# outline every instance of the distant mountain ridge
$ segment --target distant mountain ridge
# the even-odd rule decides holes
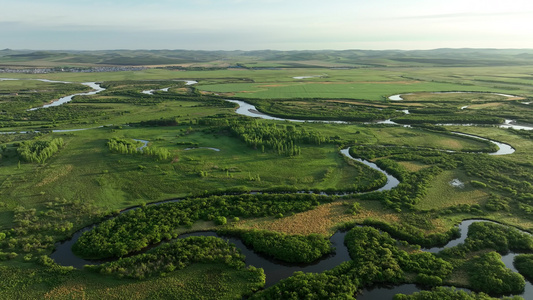
[[[18,50],[6,49],[0,50],[0,66],[96,66],[100,65],[117,66],[153,66],[203,64],[216,62],[212,67],[238,66],[251,68],[265,66],[260,63],[273,62],[272,67],[301,67],[305,66],[324,67],[353,67],[376,66],[390,67],[399,66],[493,66],[533,64],[533,49],[484,49],[466,48],[462,49],[442,48],[430,50],[298,50],[290,51],[268,50],[242,51],[238,50],[230,51],[184,50],[109,50],[87,51],[55,50]],[[323,62],[328,64],[317,64]],[[209,64],[204,67],[211,67]]]

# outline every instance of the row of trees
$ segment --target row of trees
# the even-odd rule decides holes
[[[25,141],[19,144],[17,151],[22,160],[25,161],[35,163],[43,163],[54,154],[60,150],[64,146],[64,142],[62,138],[57,138],[49,141]]]
[[[229,124],[231,131],[249,146],[255,149],[262,149],[263,153],[267,149],[272,150],[281,155],[293,156],[301,154],[301,148],[296,144],[309,144],[318,145],[329,142],[329,138],[324,137],[320,133],[307,131],[303,128],[298,129],[293,125],[286,125],[268,124],[260,123],[256,120],[249,121],[235,120]]]
[[[113,152],[123,154],[140,154],[155,157],[161,161],[167,160],[172,156],[169,150],[165,148],[149,147],[145,147],[141,149],[142,143],[138,141],[127,139],[115,138],[111,138],[107,143],[108,148]]]

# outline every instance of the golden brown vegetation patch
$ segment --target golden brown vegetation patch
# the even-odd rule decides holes
[[[57,287],[53,289],[49,292],[44,295],[44,299],[88,299],[85,290],[85,286],[80,284],[66,284]]]
[[[448,149],[462,149],[463,147],[461,143],[459,141],[451,139],[445,139],[443,140],[437,141],[437,144]]]
[[[313,233],[326,235],[330,235],[334,232],[337,225],[348,222],[363,222],[366,218],[371,218],[388,222],[399,222],[398,216],[392,213],[387,212],[382,209],[377,209],[382,206],[377,202],[363,203],[361,211],[355,215],[353,215],[347,212],[349,207],[342,202],[338,201],[331,203],[322,205],[313,210],[296,214],[295,215],[273,220],[270,218],[239,223],[239,227],[244,228],[266,230],[294,234],[307,235]]]
[[[472,109],[483,108],[494,107],[498,107],[503,105],[503,103],[497,102],[491,102],[493,103],[477,104],[471,105],[467,108]]]
[[[402,162],[397,162],[401,165],[407,170],[411,172],[415,172],[419,171],[428,167],[428,165],[425,165],[417,162],[407,161],[400,161]]]
[[[263,229],[291,234],[298,234],[307,235],[313,233],[323,234],[327,235],[331,233],[331,229],[334,225],[331,215],[331,210],[332,206],[339,205],[338,203],[332,203],[328,204],[322,205],[313,210],[296,214],[295,215],[286,217],[272,221],[263,222],[255,224],[256,229]]]

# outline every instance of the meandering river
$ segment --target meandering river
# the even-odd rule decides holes
[[[345,232],[337,232],[329,239],[336,248],[334,253],[324,257],[310,264],[290,264],[275,260],[258,254],[244,245],[240,239],[234,238],[222,237],[237,246],[246,257],[245,264],[252,265],[265,269],[266,277],[266,287],[273,285],[280,280],[291,276],[295,271],[320,272],[331,269],[343,262],[350,260],[349,254],[344,242]],[[86,264],[97,264],[105,261],[86,260],[75,256],[71,251],[71,247],[84,232],[91,229],[96,225],[91,225],[75,233],[71,239],[58,243],[51,256],[58,264],[80,268]],[[358,295],[357,299],[389,299],[397,293],[405,293],[410,294],[420,290],[416,285],[406,284],[390,288],[383,287],[363,290],[362,294]],[[226,100],[240,105],[236,113],[252,117],[257,117],[265,119],[298,122],[315,122],[344,124],[349,123],[344,121],[302,120],[277,118],[260,112],[252,105],[242,101],[234,100]],[[360,162],[384,174],[387,178],[387,183],[377,191],[390,190],[398,185],[399,181],[373,163],[352,157],[349,153],[349,148],[341,150],[342,154],[349,158]],[[443,247],[422,250],[435,253],[447,248],[463,243],[466,238],[469,225],[475,222],[488,222],[484,220],[467,220],[458,225],[461,230],[461,236],[457,239],[451,241]],[[73,94],[38,108],[32,108],[31,110],[61,105],[70,101],[74,96],[83,95],[93,95],[104,90],[98,83],[90,82],[84,84],[93,88],[92,92]],[[491,140],[489,140],[497,145],[500,149],[492,155],[504,155],[513,153],[514,149],[510,145]],[[501,258],[507,267],[517,272],[512,263],[515,253],[509,253]],[[521,295],[527,299],[533,299],[533,286],[527,280],[525,292]],[[531,131],[531,127],[512,124],[511,120],[500,126],[504,128],[527,129]],[[183,235],[179,238],[195,235],[206,236],[218,236],[216,232],[197,232]],[[79,129],[53,130],[53,132],[65,132],[91,129],[93,128],[83,128]],[[455,134],[488,140],[482,137],[457,132]],[[397,101],[402,99],[400,95],[394,95],[388,99]],[[69,83],[69,82],[35,79],[47,82],[54,82]],[[147,146],[148,141],[138,140],[144,143],[140,150]],[[195,81],[186,81],[187,85],[195,84]],[[146,94],[153,94],[153,90],[142,92]],[[1,78],[0,80],[19,80],[17,79]],[[497,94],[508,97],[514,97],[513,95]],[[123,212],[136,208],[132,207],[121,211]],[[4,132],[1,134],[14,133],[16,132]],[[164,91],[169,89],[160,89]]]

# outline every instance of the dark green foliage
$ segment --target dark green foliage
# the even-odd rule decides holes
[[[524,277],[521,275],[505,267],[504,263],[501,260],[501,256],[495,252],[489,252],[478,257],[469,262],[467,271],[470,283],[473,289],[483,291],[492,294],[519,294],[524,290],[525,284]]]
[[[485,188],[488,186],[486,184],[480,181],[473,180],[470,182],[474,187]]]
[[[361,288],[379,283],[400,283],[405,282],[404,272],[420,274],[417,282],[422,282],[429,285],[435,284],[450,274],[452,268],[451,264],[428,253],[419,253],[409,254],[396,246],[396,241],[387,234],[369,227],[355,227],[346,235],[345,242],[353,260],[345,262],[329,271],[318,274],[305,274],[297,271],[292,277],[281,281],[277,284],[252,296],[252,299],[354,299],[356,291]]]
[[[422,273],[423,274],[417,274],[415,281],[419,284],[426,286],[438,286],[442,285],[442,280],[440,277],[431,275],[427,275]]]
[[[487,155],[463,155],[459,157],[468,175],[483,178],[485,183],[489,186],[505,194],[512,196],[518,196],[517,199],[526,203],[531,200],[527,197],[533,193],[533,177],[530,166],[509,161],[496,159]]]
[[[465,204],[459,204],[451,206],[450,206],[445,209],[438,212],[441,215],[446,215],[463,213],[475,215],[483,215],[486,213],[480,208],[482,207],[478,204],[471,204],[473,205]]]
[[[345,241],[352,259],[353,266],[347,273],[356,278],[358,278],[363,285],[374,283],[383,282],[396,283],[404,280],[404,273],[400,265],[400,260],[407,260],[408,254],[404,251],[400,251],[396,246],[396,241],[387,234],[381,234],[378,230],[368,227],[357,227],[349,231],[346,236]],[[334,274],[340,270],[333,270]]]
[[[91,89],[89,87],[84,85],[71,83],[67,84],[61,83],[41,83],[43,84],[38,84],[33,88],[24,88],[22,87],[18,90],[5,90],[0,85],[0,94],[8,94],[8,97],[2,97],[2,114],[0,114],[0,121],[20,120],[24,120],[31,116],[39,115],[47,112],[40,112],[41,110],[28,111],[29,108],[38,107],[65,96],[89,90]]]
[[[149,147],[145,147],[141,150],[140,148],[142,144],[142,142],[137,141],[129,139],[113,138],[107,142],[108,148],[113,152],[123,154],[138,154],[142,155],[155,157],[161,161],[169,159],[171,155],[167,149],[163,148]]]
[[[403,240],[426,247],[431,247],[437,245],[444,245],[450,240],[455,237],[460,237],[459,229],[455,228],[450,229],[448,232],[444,233],[427,235],[418,227],[404,222],[400,224],[396,223],[393,224],[368,218],[362,224],[375,227],[387,232],[396,237]]]
[[[503,254],[509,251],[524,252],[524,251],[528,252],[533,251],[533,237],[527,233],[523,233],[519,230],[513,227],[487,222],[477,222],[470,225],[467,239],[464,244],[471,249],[471,251],[479,250],[484,248],[493,249]],[[484,241],[481,244],[480,241]]]
[[[250,246],[257,252],[265,254],[286,262],[307,263],[314,261],[326,254],[330,253],[333,249],[329,240],[317,234],[311,234],[306,236],[300,235],[289,235],[281,233],[257,230],[245,231],[240,231],[231,230],[221,232],[224,234],[236,235],[240,237],[246,245]]]
[[[407,147],[400,147],[392,145],[356,145],[351,147],[350,153],[355,157],[358,157],[363,159],[370,160],[381,157],[401,157],[401,160],[419,160],[423,161],[431,158],[440,157],[447,154],[435,149],[430,149]],[[435,163],[434,161],[427,163]]]
[[[485,206],[488,210],[495,211],[509,211],[509,201],[507,198],[498,196],[499,195],[491,194]]]
[[[418,274],[416,281],[421,284],[428,285],[437,285],[452,272],[453,268],[451,264],[436,256],[430,253],[416,253],[409,254],[403,250],[399,250],[394,239],[385,233],[380,233],[375,229],[368,227],[358,228],[356,227],[349,232],[346,237],[346,245],[347,245],[356,268],[360,273],[357,277],[362,283],[389,282],[399,282],[403,280],[403,272]]]
[[[249,146],[255,149],[266,149],[274,151],[281,155],[294,156],[299,155],[301,150],[298,144],[308,144],[319,145],[330,141],[319,133],[307,131],[303,128],[296,129],[294,125],[286,125],[268,124],[260,123],[256,120],[250,121],[249,120],[235,120],[229,123],[230,128],[233,133],[241,139]]]
[[[420,277],[416,279],[418,283],[426,285],[440,285],[442,278],[444,278],[451,274],[453,268],[452,264],[440,258],[437,258],[434,254],[426,252],[417,252],[409,255],[409,259],[405,261],[402,261],[402,269],[407,272],[418,274]]]
[[[402,206],[412,207],[418,203],[427,193],[427,189],[432,179],[444,170],[437,166],[432,166],[421,170],[417,172],[408,174],[401,172],[401,167],[396,163],[387,163],[393,161],[381,159],[377,163],[378,165],[388,171],[390,171],[394,174],[403,174],[397,178],[402,182],[394,189],[383,192],[382,199],[387,206],[394,208],[399,208]]]
[[[107,143],[108,148],[113,152],[119,153],[122,154],[132,154],[137,153],[137,148],[138,148],[143,144],[140,142],[129,139],[111,138]]]
[[[18,255],[17,253],[13,252],[3,253],[5,252],[0,252],[0,261],[3,261],[13,259],[17,257]]]
[[[17,149],[18,153],[23,160],[29,162],[39,163],[43,163],[54,154],[59,151],[59,149],[63,147],[64,143],[62,138],[57,138],[50,141],[23,141]]]
[[[108,118],[113,115],[117,115],[121,112],[114,112],[108,107],[99,106],[91,105],[93,106],[85,105],[60,105],[36,110],[24,112],[25,119],[35,121],[44,121],[52,123],[57,123],[61,122],[65,123],[80,122],[87,122],[87,119],[101,116],[105,116]],[[50,128],[46,125],[42,128]],[[82,96],[78,96],[73,99],[75,99]]]
[[[504,254],[510,251],[523,252],[533,252],[533,237],[525,233],[520,232],[518,229],[508,226],[501,225],[489,222],[477,222],[470,225],[469,228],[468,235],[464,243],[452,248],[444,249],[441,253],[445,255],[452,255],[461,257],[465,257],[467,253],[480,250],[487,249],[495,250],[500,253]]]
[[[14,207],[13,226],[9,231],[1,232],[6,234],[5,238],[0,240],[0,252],[5,253],[0,256],[7,259],[11,259],[21,254],[31,253],[35,254],[52,251],[56,242],[70,236],[75,230],[80,229],[74,227],[73,220],[84,220],[89,223],[95,222],[101,218],[102,210],[87,202],[62,200],[58,199],[45,203],[46,208],[39,212],[33,208],[27,209],[21,206]]]
[[[520,201],[519,208],[528,214],[533,211],[530,207],[533,202],[533,181],[532,168],[530,164],[520,164],[515,162],[499,159],[494,156],[469,153],[447,153],[441,151],[406,147],[382,146],[364,146],[360,145],[351,147],[350,152],[352,156],[367,159],[374,159],[380,157],[388,157],[375,161],[379,166],[396,177],[401,181],[400,185],[393,190],[380,193],[371,193],[359,196],[364,199],[380,199],[387,205],[398,210],[404,207],[412,208],[425,193],[430,180],[443,170],[462,168],[470,176],[481,180],[470,180],[473,187],[489,189],[499,194],[492,194],[485,206],[488,210],[499,211],[505,211],[509,210],[513,201]],[[416,172],[409,172],[396,162],[399,161],[415,161],[432,166]],[[474,210],[462,211],[479,215],[484,213],[477,207],[472,207]],[[454,213],[449,210],[444,210],[443,214]],[[494,151],[491,145],[487,150]]]
[[[125,277],[141,279],[182,269],[193,263],[224,263],[235,268],[240,268],[244,267],[244,256],[236,249],[234,245],[215,237],[187,237],[189,238],[179,239],[171,243],[166,243],[155,249],[145,253],[111,262],[98,265],[86,266],[86,268],[105,274],[112,274],[119,277]]]
[[[516,256],[514,259],[514,265],[519,272],[526,278],[530,281],[532,281],[533,279],[533,254],[523,254]]]
[[[468,292],[460,290],[456,290],[455,288],[438,287],[430,291],[423,291],[417,292],[411,295],[398,294],[394,296],[394,300],[493,300],[500,299],[502,298],[495,298],[491,297],[484,293],[480,293]],[[515,297],[511,298],[505,297],[503,299],[516,299],[514,300],[523,299],[520,297]]]
[[[355,300],[354,296],[357,290],[357,283],[344,276],[335,276],[322,273],[317,274],[311,273],[295,272],[293,276],[281,281],[274,286],[253,295],[248,299],[254,300],[265,299],[288,299],[292,300],[307,299],[322,299],[326,300],[333,299],[350,299]]]
[[[347,211],[349,213],[353,215],[357,215],[361,210],[361,206],[360,203],[356,202],[354,202],[349,208]]]
[[[391,190],[378,193],[370,193],[360,197],[364,199],[380,199],[389,207],[399,209],[403,206],[412,207],[418,203],[425,195],[429,184],[432,178],[444,170],[438,166],[432,166],[421,170],[417,172],[409,172],[394,160],[390,158],[376,160],[376,164],[399,180],[400,184],[395,188]],[[388,156],[394,154],[403,154],[409,148],[385,147],[381,147],[366,149],[365,147],[360,146],[350,148],[350,154],[355,157],[361,157],[365,159],[371,159],[378,155],[381,156]],[[429,151],[430,154],[439,155],[439,152],[433,153]]]
[[[214,221],[216,225],[223,225],[227,224],[227,219],[225,217],[221,216],[216,216],[218,217],[215,217]]]
[[[274,216],[279,213],[300,212],[312,209],[321,203],[330,202],[334,198],[309,194],[256,194],[254,195],[222,196],[212,196],[208,198],[183,200],[183,201],[143,207],[133,210],[103,222],[92,230],[84,233],[73,247],[73,251],[84,257],[91,258],[98,258],[122,256],[163,240],[175,237],[174,228],[186,225],[198,220],[214,220],[218,215],[226,218],[239,217],[253,217]]]

